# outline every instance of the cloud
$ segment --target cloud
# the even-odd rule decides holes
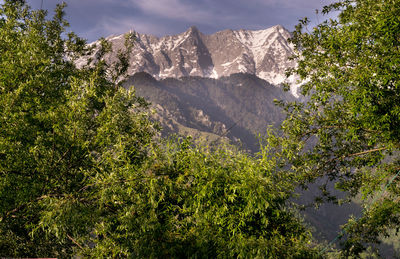
[[[125,33],[131,30],[141,33],[148,33],[150,32],[155,35],[163,35],[168,28],[159,24],[144,20],[138,17],[104,17],[102,20],[97,22],[95,27],[86,33],[86,37],[90,39],[95,39],[99,37],[99,35],[106,37],[113,35],[117,35]]]
[[[278,6],[282,8],[299,9],[312,9],[310,10],[320,9],[324,6],[334,2],[337,0],[286,0],[253,0],[252,2],[258,5],[262,5],[268,7],[276,7]],[[249,1],[242,1],[242,3],[249,3]]]
[[[207,34],[226,29],[263,29],[277,24],[281,24],[291,30],[299,19],[306,16],[313,20],[317,18],[313,11],[336,0],[65,0],[68,5],[66,9],[68,19],[71,25],[71,29],[91,41],[101,36],[108,36],[112,34],[120,34],[133,29],[139,32],[161,36],[181,33],[194,24],[203,32]],[[43,0],[44,8],[52,10],[55,5],[63,0]],[[34,7],[39,8],[41,0],[26,0]],[[321,21],[327,17],[318,16]]]
[[[133,29],[138,32],[160,36],[175,34],[183,32],[190,26],[195,25],[204,33],[211,33],[225,29],[263,29],[278,24],[282,24],[290,29],[296,24],[298,19],[307,16],[315,18],[314,10],[333,0],[217,0],[195,0],[197,1],[188,0],[98,0],[96,5],[93,0],[85,0],[85,5],[96,6],[96,12],[92,14],[93,18],[96,13],[103,13],[103,15],[99,15],[98,19],[92,19],[94,26],[85,32],[85,36],[90,39],[98,38],[98,35],[104,36],[108,36],[112,34],[120,34]],[[73,8],[78,8],[77,0],[70,0]],[[106,8],[105,12],[99,10]],[[113,13],[117,15],[109,15]]]
[[[230,19],[230,16],[221,17],[216,14],[216,10],[211,8],[207,8],[202,1],[193,1],[191,2],[179,0],[131,0],[131,4],[132,3],[141,9],[144,13],[173,20],[179,20],[192,23],[213,24],[219,22],[223,19]]]

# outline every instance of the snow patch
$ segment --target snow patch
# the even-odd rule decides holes
[[[219,77],[219,76],[216,70],[215,71],[215,67],[211,66],[213,67],[210,67],[206,70],[204,74],[206,78],[207,77],[215,79],[218,79]]]
[[[286,77],[287,76],[280,74],[282,73],[277,73],[273,71],[265,72],[266,71],[262,71],[258,73],[257,72],[257,76],[269,82],[274,85],[279,85],[285,81]]]
[[[164,71],[159,73],[158,76],[160,78],[162,78],[173,77],[173,73],[170,73],[174,70],[175,66],[172,66],[172,67],[165,69],[164,70]]]
[[[233,62],[226,62],[228,63],[221,64],[221,66],[226,67],[226,66],[230,66]]]
[[[120,34],[122,35],[108,37],[107,40],[112,41],[116,40],[121,39],[123,38],[124,34]]]
[[[301,85],[304,83],[300,82],[297,81],[299,81],[299,77],[294,75],[289,76],[291,77],[286,78],[286,76],[284,76],[278,73],[272,72],[274,71],[266,72],[262,71],[257,74],[258,77],[265,80],[270,83],[276,86],[278,86],[282,84],[283,83],[288,83],[290,86],[290,90],[291,94],[297,98],[299,98],[298,90]]]
[[[243,73],[246,73],[247,71],[246,67],[239,63],[238,66],[239,71]]]

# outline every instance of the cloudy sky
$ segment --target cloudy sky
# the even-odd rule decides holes
[[[158,36],[177,34],[187,30],[191,26],[196,26],[204,33],[209,34],[226,29],[264,29],[277,24],[281,24],[292,31],[299,19],[306,16],[315,22],[325,20],[324,16],[315,14],[315,9],[320,9],[325,5],[330,3],[334,0],[64,0],[67,4],[66,12],[67,18],[71,25],[71,30],[90,41],[94,41],[100,37],[123,33],[132,30],[142,33],[152,34]],[[26,0],[35,9],[42,7],[51,10],[62,0]]]

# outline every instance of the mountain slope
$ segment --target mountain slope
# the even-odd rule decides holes
[[[169,78],[157,80],[145,72],[140,72],[129,78],[125,84],[127,87],[133,85],[138,95],[150,101],[156,111],[155,115],[162,124],[165,133],[174,133],[190,129],[192,133],[207,133],[210,139],[215,139],[215,136],[226,136],[233,141],[240,141],[244,147],[253,151],[257,151],[257,144],[256,133],[265,133],[267,125],[278,125],[284,119],[280,109],[274,105],[273,100],[293,100],[294,98],[291,94],[287,93],[263,80],[253,75],[240,73],[217,79],[198,77],[183,77],[179,79]]]

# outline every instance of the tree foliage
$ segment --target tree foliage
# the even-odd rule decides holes
[[[0,43],[0,82],[0,171],[1,175],[0,190],[0,249],[2,256],[35,255],[45,256],[50,251],[67,254],[72,251],[73,238],[80,231],[89,231],[90,224],[83,224],[81,219],[91,222],[88,206],[90,202],[81,190],[96,178],[116,172],[118,168],[129,166],[140,166],[147,156],[148,147],[155,132],[153,125],[147,118],[146,103],[129,92],[110,82],[107,66],[103,61],[93,66],[77,69],[74,63],[75,58],[87,52],[84,41],[70,32],[66,39],[61,36],[67,23],[63,19],[63,6],[58,6],[52,20],[45,20],[45,11],[30,11],[23,1],[6,1],[1,8]],[[56,206],[67,211],[54,216],[63,218],[65,225],[54,226],[53,231],[44,233],[44,223],[49,216],[51,206]],[[83,213],[73,214],[75,210]]]
[[[7,0],[0,8],[0,257],[72,257],[239,257],[302,258],[317,257],[310,234],[287,203],[299,179],[292,173],[275,174],[275,170],[285,163],[285,156],[273,156],[267,144],[256,157],[223,147],[212,150],[195,146],[186,140],[173,143],[157,139],[157,126],[148,119],[147,103],[132,91],[122,88],[118,82],[126,71],[132,36],[126,35],[126,50],[119,53],[119,61],[110,65],[102,61],[102,57],[111,47],[104,38],[94,54],[84,41],[72,33],[64,34],[67,23],[63,18],[63,5],[58,6],[52,19],[47,21],[45,11],[33,11],[22,1]],[[78,69],[75,62],[83,55],[97,57]]]
[[[301,91],[307,101],[283,105],[287,114],[287,118],[282,127],[285,134],[285,141],[294,145],[299,144],[301,150],[292,160],[292,169],[305,177],[305,181],[314,181],[319,178],[329,179],[335,182],[337,188],[354,195],[361,192],[366,202],[375,196],[400,169],[400,159],[399,154],[400,140],[400,2],[396,0],[343,0],[323,8],[323,13],[338,12],[337,19],[329,19],[308,31],[309,21],[304,18],[296,28],[292,40],[297,52],[298,66],[289,72],[298,74],[304,82]],[[344,245],[347,254],[359,254],[370,243],[378,243],[378,238],[387,234],[390,229],[399,227],[400,219],[399,186],[400,176],[387,188],[385,196],[372,205],[366,204],[365,214],[359,221],[351,220],[345,227],[348,238]],[[322,190],[328,200],[336,201],[323,186]]]

